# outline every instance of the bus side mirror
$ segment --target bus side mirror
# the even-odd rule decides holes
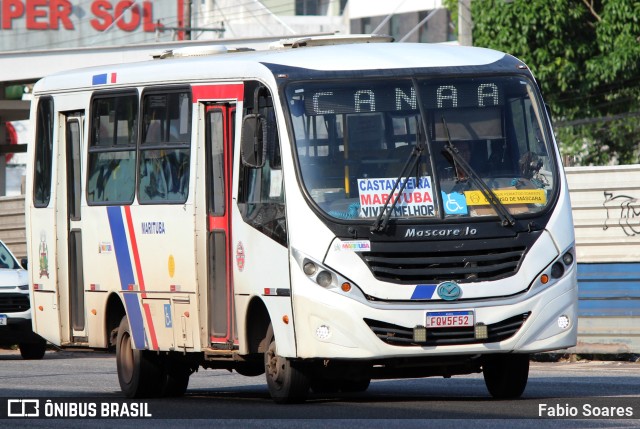
[[[243,117],[241,144],[241,159],[244,165],[253,168],[262,168],[265,164],[267,145],[267,124],[266,120],[262,115],[256,114],[250,114]]]
[[[20,262],[22,267],[26,270],[28,269],[28,259],[26,258],[22,258]]]

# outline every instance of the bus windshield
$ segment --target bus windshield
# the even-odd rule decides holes
[[[378,79],[365,82],[349,81],[297,82],[289,84],[286,91],[301,179],[309,196],[322,211],[337,219],[370,221],[377,218],[383,210],[391,210],[390,218],[425,219],[496,216],[496,204],[491,204],[481,186],[491,191],[511,216],[539,213],[550,203],[557,181],[555,164],[542,104],[533,83],[523,76],[487,76],[428,79]],[[476,175],[476,180],[470,180],[469,172]]]

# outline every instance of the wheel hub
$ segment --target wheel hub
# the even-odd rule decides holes
[[[282,383],[282,379],[284,372],[285,359],[277,355],[275,347],[275,343],[272,343],[269,348],[266,354],[266,370],[270,378],[274,381],[280,384]]]

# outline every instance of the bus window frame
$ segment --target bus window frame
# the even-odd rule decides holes
[[[190,188],[189,183],[191,179],[191,168],[193,128],[192,120],[193,118],[193,95],[191,86],[187,85],[151,86],[143,88],[139,98],[139,110],[138,135],[136,153],[136,180],[135,195],[139,205],[162,205],[166,204],[173,205],[184,204],[189,198],[189,192]],[[141,173],[142,152],[154,150],[187,150],[187,164],[188,168],[186,180],[186,191],[183,199],[179,199],[172,200],[166,199],[140,199],[142,178]],[[188,98],[188,118],[187,116],[188,135],[186,140],[178,142],[164,141],[146,143],[144,140],[146,136],[145,123],[145,103],[146,97],[156,95],[167,95],[170,94],[187,94]]]
[[[89,103],[88,121],[89,120],[87,143],[87,165],[85,179],[85,196],[88,206],[107,206],[130,205],[134,202],[136,185],[137,181],[135,171],[133,177],[134,181],[131,200],[95,201],[89,197],[91,189],[89,183],[93,172],[92,167],[91,157],[93,153],[126,152],[134,152],[134,169],[136,168],[137,162],[137,148],[139,137],[140,96],[137,88],[124,88],[126,89],[95,91],[91,96]],[[136,134],[133,144],[123,145],[111,145],[106,147],[95,144],[94,138],[95,116],[94,102],[99,99],[114,98],[120,96],[135,96],[136,105],[134,110],[136,115],[133,119],[135,122],[133,129]]]
[[[32,201],[35,208],[47,208],[51,202],[53,177],[53,159],[54,145],[55,115],[55,104],[52,96],[43,96],[38,101],[38,105],[36,110],[35,139],[36,145],[34,154],[33,177],[33,190]],[[38,166],[42,149],[41,139],[45,137],[42,132],[46,132],[48,139],[48,157],[47,161],[48,177],[46,177],[46,169],[41,168],[40,171],[44,171],[44,173],[39,173]],[[48,104],[49,116],[48,130],[43,130],[40,126],[40,116],[45,102]],[[46,198],[41,201],[37,199],[38,192],[36,190],[38,184],[42,182],[42,178],[46,183],[48,180],[48,190],[45,190],[46,194]]]

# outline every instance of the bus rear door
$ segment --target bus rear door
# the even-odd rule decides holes
[[[70,338],[70,342],[87,342],[87,333],[85,317],[85,294],[83,270],[81,214],[81,162],[84,116],[84,112],[74,112],[65,114],[66,172],[66,222],[57,224],[60,226],[65,225],[67,230],[64,235],[69,239],[66,244],[63,240],[59,240],[60,245],[68,245],[67,249],[59,249],[59,254],[67,254],[68,287]],[[57,237],[63,236],[61,230]]]

